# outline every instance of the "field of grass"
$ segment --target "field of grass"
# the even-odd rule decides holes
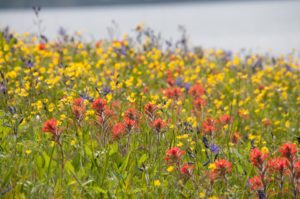
[[[179,42],[165,42],[149,28],[138,26],[134,34],[120,39],[87,42],[78,35],[68,35],[62,30],[56,40],[49,41],[44,36],[32,34],[17,35],[6,29],[1,31],[0,38],[0,197],[9,198],[300,198],[300,161],[298,153],[300,100],[300,67],[298,58],[295,53],[276,57],[266,54],[252,54],[244,51],[233,53],[220,49],[205,49],[188,47],[184,36]]]

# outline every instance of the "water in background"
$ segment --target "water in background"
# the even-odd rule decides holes
[[[300,1],[256,1],[252,2],[236,2],[198,3],[174,4],[141,5],[97,7],[59,8],[43,9],[40,16],[43,20],[44,34],[53,39],[61,26],[65,28],[69,34],[76,31],[81,31],[86,39],[96,39],[108,37],[107,27],[112,25],[112,20],[116,21],[118,25],[120,34],[127,33],[131,34],[135,26],[141,22],[151,27],[155,30],[161,32],[162,36],[167,39],[173,38],[174,39],[179,38],[178,25],[184,25],[187,29],[191,44],[196,45],[200,45],[206,48],[216,47],[234,50],[238,50],[244,48],[259,52],[266,52],[272,49],[274,53],[278,54],[291,52],[293,47],[300,52]],[[21,10],[14,9],[10,10],[0,10],[0,28],[8,25],[14,30],[18,32],[36,32],[37,29],[33,22],[34,15],[32,10]]]

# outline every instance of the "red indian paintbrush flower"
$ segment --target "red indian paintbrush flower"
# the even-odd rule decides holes
[[[124,120],[124,124],[125,124],[127,130],[130,131],[135,127],[137,126],[137,122],[134,120],[130,119],[126,117]]]
[[[173,90],[173,99],[174,97],[177,101],[182,95],[182,93],[181,88],[177,87],[174,87]]]
[[[255,191],[262,190],[263,190],[263,184],[260,176],[255,176],[251,178],[248,180],[249,186],[250,184],[250,189]]]
[[[170,86],[174,86],[175,82],[172,72],[169,70],[165,73],[167,73],[167,80],[166,81]]]
[[[294,163],[294,168],[295,178],[299,180],[300,178],[300,160],[298,160],[298,161]]]
[[[262,120],[262,124],[266,127],[270,126],[271,124],[272,126],[272,121],[269,119],[266,118]]]
[[[200,84],[196,84],[190,88],[189,93],[192,97],[197,98],[201,97],[204,93],[205,95],[205,90]]]
[[[262,153],[259,149],[255,148],[251,150],[250,153],[250,159],[253,165],[257,167],[261,167],[268,156],[268,154]]]
[[[39,43],[38,45],[38,49],[41,50],[45,50],[46,49],[46,45],[43,43]]]
[[[185,151],[180,149],[181,148],[175,147],[172,148],[166,151],[166,155],[165,160],[169,163],[175,163],[179,161],[185,153]]]
[[[73,104],[72,110],[75,115],[75,117],[79,120],[83,119],[84,116],[86,111],[86,107],[84,103],[84,100],[81,98],[76,98],[78,99],[74,99]]]
[[[81,98],[77,98],[73,100],[73,106],[76,106],[85,107],[84,100]]]
[[[127,119],[137,121],[138,119],[138,114],[137,110],[133,108],[130,108],[126,110],[125,113],[125,119]]]
[[[275,158],[274,158],[268,161],[268,166],[269,170],[273,172],[277,171],[278,172],[282,175],[283,175],[287,168],[287,159],[285,158],[277,157]]]
[[[206,105],[206,100],[199,97],[200,98],[198,98],[194,101],[194,105],[197,110],[202,110],[202,107],[203,109]]]
[[[80,120],[83,119],[83,118],[85,114],[85,109],[82,107],[77,106],[73,106],[72,109],[73,112],[76,118],[76,119]]]
[[[216,123],[214,119],[210,118],[208,118],[207,120],[206,118],[206,122],[205,120],[203,124],[203,129],[204,133],[208,133],[210,134],[216,130]]]
[[[149,102],[145,105],[144,110],[145,114],[150,117],[153,117],[156,110],[157,110],[157,106],[152,104]]]
[[[190,176],[191,176],[195,167],[195,165],[191,163],[183,163],[185,164],[181,167],[180,172],[185,175]]]
[[[174,86],[175,82],[174,78],[172,77],[170,77],[166,79],[166,81],[169,85],[170,86]]]
[[[51,119],[47,120],[44,124],[43,129],[42,127],[42,131],[46,133],[50,133],[52,134],[52,138],[57,142],[59,141],[60,134],[60,130],[58,128],[58,121],[55,119]]]
[[[106,125],[109,120],[114,114],[115,113],[106,106],[103,111],[102,114],[97,116],[97,122],[100,126],[104,127],[104,125]]]
[[[297,152],[297,148],[296,144],[292,143],[285,143],[284,145],[283,143],[279,149],[279,151],[282,157],[284,157],[290,160],[290,159],[294,159],[296,156]]]
[[[112,138],[113,140],[121,138],[126,132],[126,125],[124,123],[120,122],[120,123],[115,124],[112,129]]]
[[[173,88],[169,88],[164,91],[164,95],[168,98],[177,100],[182,96],[182,92],[180,88],[178,87],[171,87]]]
[[[210,180],[211,184],[213,184],[217,177],[217,173],[213,171],[211,171],[207,173],[208,177]]]
[[[220,121],[223,125],[228,124],[232,122],[232,117],[230,115],[226,114],[222,116],[221,116],[219,120],[220,120]]]
[[[232,172],[232,163],[224,159],[221,159],[217,161],[216,160],[215,165],[216,167],[214,171],[215,172],[220,176],[226,176],[224,175],[228,174]]]
[[[239,143],[239,142],[241,138],[241,136],[239,132],[236,132],[232,134],[231,138],[230,138],[232,143],[236,144]]]
[[[43,132],[47,132],[53,134],[57,134],[58,132],[57,123],[58,123],[56,119],[50,119],[45,122],[42,130]]]
[[[157,132],[161,132],[162,129],[166,127],[166,123],[160,118],[156,119],[152,122],[151,126],[152,125]]]
[[[101,115],[104,110],[105,110],[107,103],[107,101],[103,99],[99,98],[100,99],[95,100],[92,105],[92,108],[96,111],[98,115]]]

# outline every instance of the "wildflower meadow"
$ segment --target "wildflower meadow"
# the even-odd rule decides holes
[[[206,49],[188,46],[185,34],[177,41],[165,41],[149,27],[137,26],[131,34],[118,39],[107,39],[88,41],[79,34],[68,34],[61,29],[56,39],[49,39],[42,34],[15,34],[7,28],[0,31],[0,196],[4,198],[261,198],[300,198],[299,120],[300,116],[300,71],[299,58],[295,52],[283,55],[259,54],[244,50],[233,52],[221,49]]]

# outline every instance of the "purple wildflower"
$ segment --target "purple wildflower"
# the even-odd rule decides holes
[[[175,85],[181,87],[183,87],[183,79],[181,77],[177,77],[175,81]]]
[[[219,146],[215,144],[210,144],[209,148],[211,151],[212,152],[215,154],[218,154],[220,150]]]
[[[111,92],[111,90],[109,86],[104,86],[101,91],[103,94],[105,96]]]

